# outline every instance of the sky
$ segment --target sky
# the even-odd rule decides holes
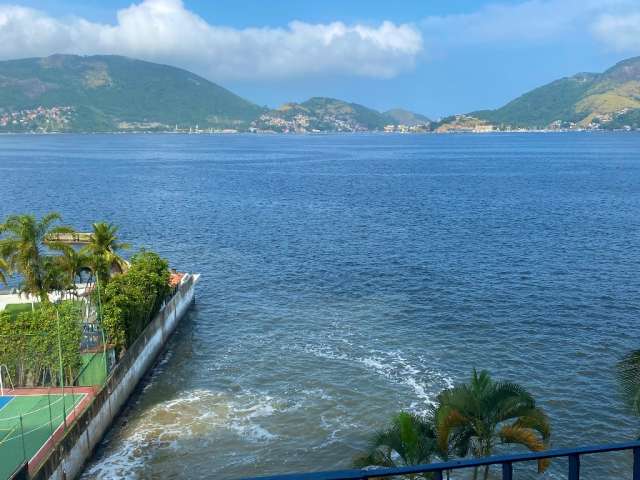
[[[434,118],[486,108],[496,108],[528,90],[559,78],[581,72],[601,72],[624,58],[640,55],[640,0],[440,0],[324,0],[319,2],[283,0],[15,0],[8,4],[0,2],[0,60],[64,53],[124,55],[188,69],[256,103],[274,107],[290,101],[303,101],[312,96],[329,96],[359,103],[382,111],[399,106]]]

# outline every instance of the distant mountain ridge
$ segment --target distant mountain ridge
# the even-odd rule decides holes
[[[503,126],[532,128],[565,127],[596,128],[620,128],[625,125],[636,128],[640,126],[637,122],[640,105],[640,56],[621,61],[603,73],[580,73],[570,77],[560,79],[526,93],[498,109],[472,112],[467,115],[492,123],[496,126]]]
[[[6,61],[0,62],[0,129],[11,130],[45,129],[68,131],[111,131],[141,129],[164,129],[189,126],[212,127],[246,126],[266,109],[258,106],[203,78],[178,68],[117,56],[96,56],[54,55],[49,57]],[[14,118],[16,112],[27,112]]]
[[[640,129],[640,56],[624,60],[602,73],[581,73],[554,81],[524,94],[498,109],[479,111],[448,117],[432,123],[427,117],[401,109],[394,109],[382,112],[361,105],[327,97],[315,97],[300,103],[288,103],[274,109],[259,106],[204,78],[179,68],[113,55],[80,56],[74,55],[54,55],[44,58],[32,58],[0,62],[0,132],[103,132],[160,131],[339,132],[381,131],[394,132],[455,132],[463,131],[483,132],[519,129]]]
[[[419,114],[403,109],[399,108],[395,108],[384,112],[385,116],[392,121],[391,123],[400,124],[410,126],[423,125],[427,125],[431,123],[431,120],[427,117],[423,115]]]
[[[393,118],[377,111],[358,104],[345,102],[337,99],[322,97],[314,97],[302,103],[287,103],[278,108],[265,113],[253,124],[254,128],[282,132],[303,132],[340,131],[349,132],[381,130],[387,125],[394,122]]]
[[[45,58],[33,58],[0,62],[0,131],[53,131],[84,132],[107,131],[233,130],[242,131],[358,131],[381,130],[389,123],[395,121],[392,117],[360,105],[339,100],[317,97],[299,104],[288,104],[274,110],[259,106],[206,79],[182,69],[119,56],[105,55],[88,56],[66,55],[53,55]]]

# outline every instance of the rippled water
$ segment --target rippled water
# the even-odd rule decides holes
[[[0,213],[57,210],[79,229],[100,218],[119,224],[126,241],[158,250],[178,268],[203,273],[195,309],[181,325],[162,360],[88,466],[83,478],[235,478],[248,475],[345,467],[398,409],[425,411],[442,388],[468,377],[473,366],[489,369],[496,377],[518,381],[528,387],[552,417],[554,447],[632,439],[640,432],[640,421],[627,414],[615,390],[614,363],[626,351],[640,347],[637,331],[640,283],[640,137],[636,134],[517,134],[503,135],[395,136],[371,135],[315,136],[184,136],[172,135],[0,136]],[[586,478],[617,478],[630,459],[621,455],[583,462]],[[558,478],[567,462],[558,461],[547,477]]]

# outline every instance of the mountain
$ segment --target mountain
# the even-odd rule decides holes
[[[427,125],[431,122],[430,119],[422,115],[406,110],[400,108],[396,108],[383,112],[385,116],[392,120],[390,123],[410,126],[423,125]]]
[[[358,104],[325,97],[314,97],[302,103],[288,103],[276,109],[261,107],[208,80],[182,69],[119,56],[103,55],[94,56],[55,55],[45,58],[33,58],[0,62],[0,132],[49,131],[75,132],[124,131],[152,131],[230,129],[238,131],[313,132],[338,131],[348,132],[371,131],[420,132],[428,129],[440,132],[472,131],[477,132],[518,128],[640,129],[640,57],[630,58],[601,73],[581,73],[557,80],[528,92],[496,110],[484,110],[453,116],[434,122],[421,115],[401,109],[393,109],[383,113]]]
[[[640,56],[620,62],[603,73],[582,73],[555,81],[526,93],[498,109],[472,112],[469,116],[492,123],[493,125],[532,128],[562,127],[619,128],[630,124],[624,122],[627,118],[633,123],[638,121],[638,114],[635,110],[640,109]]]
[[[88,131],[167,130],[177,127],[188,128],[197,125],[201,128],[245,127],[262,113],[264,109],[199,76],[178,68],[117,56],[96,56],[54,55],[49,57],[6,61],[0,62],[0,131],[31,131],[35,130]]]
[[[256,121],[252,124],[255,129],[282,132],[340,131],[347,132],[381,130],[390,123],[395,123],[393,119],[386,115],[358,104],[345,102],[337,99],[322,97],[314,97],[302,103],[288,103],[278,108],[265,113]]]
[[[112,55],[83,56],[71,55],[54,55],[44,58],[33,58],[0,62],[0,131],[61,131],[74,132],[125,131],[152,131],[228,129],[238,130],[294,132],[321,131],[361,131],[382,130],[389,124],[423,124],[428,121],[425,117],[398,109],[383,114],[358,104],[322,97],[314,97],[302,103],[289,103],[274,111],[261,107],[236,95],[222,87],[188,71],[173,67]]]

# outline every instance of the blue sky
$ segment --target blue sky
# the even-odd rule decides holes
[[[312,96],[330,96],[356,102],[382,110],[400,106],[434,117],[499,106],[525,91],[558,78],[583,71],[602,71],[621,59],[640,54],[640,0],[412,1],[276,1],[112,0],[108,2],[93,0],[16,0],[10,4],[0,4],[0,59],[59,53],[116,53],[170,64],[192,70],[259,104],[276,106],[286,101],[301,101]]]

